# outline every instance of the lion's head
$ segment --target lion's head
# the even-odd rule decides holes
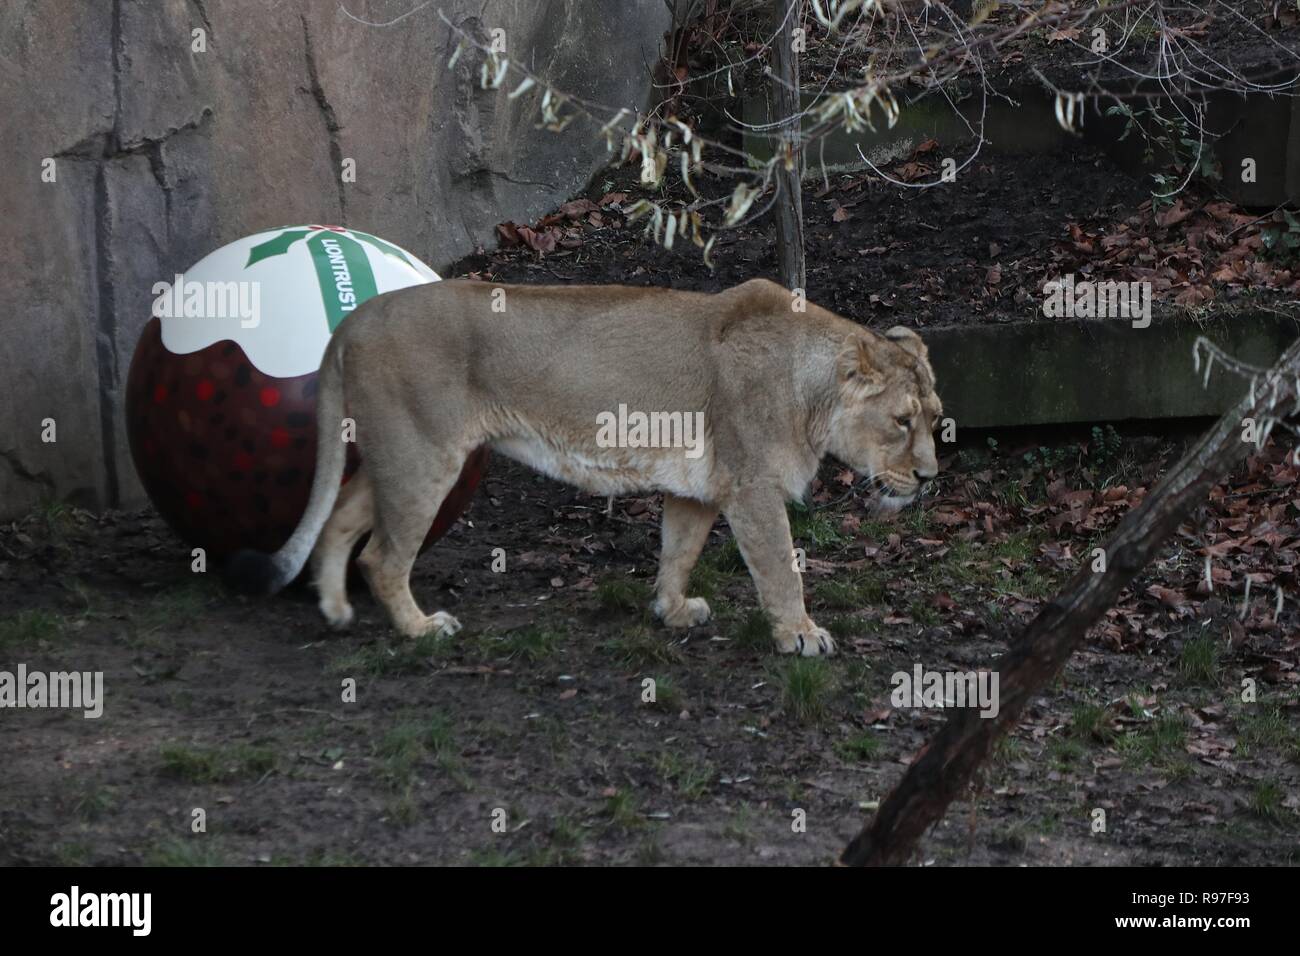
[[[915,332],[897,325],[885,332],[883,338],[865,331],[850,338],[838,361],[839,400],[831,419],[828,451],[857,471],[869,477],[880,493],[879,505],[886,510],[901,508],[913,500],[924,482],[936,476],[938,470],[933,431],[942,414],[942,405],[934,390],[935,381],[925,345]]]

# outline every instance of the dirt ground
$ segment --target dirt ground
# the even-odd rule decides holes
[[[1102,433],[1054,447],[969,448],[947,458],[936,494],[888,524],[868,518],[847,477],[828,468],[807,510],[791,510],[797,544],[807,550],[810,612],[837,635],[843,653],[829,660],[793,660],[772,654],[747,576],[723,526],[716,529],[691,591],[711,597],[718,619],[685,635],[652,624],[645,610],[655,566],[657,499],[596,500],[497,459],[464,521],[418,562],[413,589],[427,607],[447,608],[467,625],[455,639],[402,643],[361,588],[358,621],[346,635],[327,630],[306,587],[261,603],[229,596],[212,575],[192,574],[189,552],[150,512],[93,516],[56,507],[0,530],[0,645],[5,663],[46,670],[103,670],[106,706],[99,720],[61,711],[7,710],[0,728],[6,770],[0,807],[1,864],[823,864],[834,858],[943,718],[942,710],[890,706],[895,671],[994,668],[1009,638],[1144,490],[1174,450],[1168,443]],[[942,864],[1295,863],[1300,765],[1296,608],[1293,601],[1273,620],[1274,585],[1294,594],[1297,553],[1295,471],[1274,448],[1227,488],[1141,578],[988,765],[979,789],[924,840],[921,861]],[[1215,556],[1215,593],[1198,591],[1205,547]],[[190,833],[193,808],[206,810],[207,833]],[[341,703],[343,679],[356,679],[357,703]],[[1089,832],[1096,808],[1107,811],[1106,833]],[[1240,700],[1245,677],[1257,681],[1257,701]],[[490,569],[496,547],[506,549],[505,571]],[[655,680],[655,703],[643,701],[645,678]],[[1243,611],[1245,574],[1256,586]]]

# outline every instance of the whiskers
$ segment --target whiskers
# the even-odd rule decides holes
[[[877,474],[867,474],[853,486],[865,496],[868,512],[873,516],[885,516],[895,514],[913,502],[918,497],[919,487],[905,494],[900,494],[888,480]]]

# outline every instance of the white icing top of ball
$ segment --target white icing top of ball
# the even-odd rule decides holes
[[[235,341],[258,370],[273,377],[294,377],[317,370],[333,329],[362,302],[375,295],[437,280],[441,277],[409,252],[370,234],[337,226],[303,225],[271,230],[236,240],[207,255],[185,273],[153,286],[153,314],[161,319],[163,345],[174,354],[189,354],[224,340]]]

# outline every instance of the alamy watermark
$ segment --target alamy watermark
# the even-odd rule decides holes
[[[1134,328],[1145,328],[1151,324],[1151,283],[1144,281],[1121,282],[1117,281],[1096,282],[1088,280],[1076,281],[1073,272],[1060,278],[1047,281],[1043,287],[1044,302],[1042,308],[1044,315],[1053,318],[1130,318]]]
[[[620,403],[617,412],[603,411],[596,415],[598,428],[596,443],[600,448],[682,447],[686,449],[685,457],[692,459],[700,459],[704,450],[704,416],[702,411],[688,412],[653,412],[629,411],[626,404]]]
[[[239,319],[242,328],[256,328],[260,323],[260,281],[186,281],[183,275],[176,274],[173,282],[157,282],[151,289],[153,295],[152,316],[159,318]]]
[[[152,894],[147,892],[113,893],[82,892],[78,885],[72,885],[69,893],[56,893],[51,896],[50,925],[59,928],[94,927],[129,927],[137,937],[150,935]]]
[[[66,708],[83,710],[85,719],[97,719],[103,714],[103,672],[28,671],[26,664],[18,664],[16,672],[0,670],[0,708]]]
[[[890,677],[894,689],[891,694],[891,703],[895,708],[922,707],[944,708],[961,707],[978,707],[982,718],[995,718],[1000,710],[999,691],[999,673],[994,671],[928,671],[918,662],[912,672],[898,671]]]

